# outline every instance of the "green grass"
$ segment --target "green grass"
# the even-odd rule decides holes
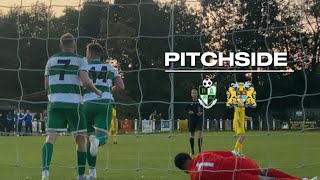
[[[145,180],[183,180],[188,179],[187,175],[179,171],[174,167],[173,160],[176,153],[189,151],[188,139],[189,135],[186,133],[174,133],[170,139],[168,133],[156,134],[139,136],[131,135],[118,135],[119,144],[115,145],[109,143],[99,149],[98,164],[98,173],[99,179],[118,180],[142,179]],[[311,176],[320,175],[320,158],[319,154],[320,150],[320,136],[319,132],[307,132],[303,133],[285,132],[277,132],[267,135],[261,132],[249,132],[245,145],[245,151],[246,155],[254,159],[263,167],[275,167],[298,176]],[[45,137],[38,136],[30,137],[2,137],[0,139],[0,180],[39,180],[41,173],[41,147]],[[73,142],[73,138],[69,136],[61,136],[57,141],[54,147],[54,151],[51,169],[50,170],[50,180],[70,180],[75,179],[76,174],[75,163],[75,146]],[[206,132],[204,139],[204,148],[212,150],[217,149],[229,150],[233,148],[234,140],[232,132]]]

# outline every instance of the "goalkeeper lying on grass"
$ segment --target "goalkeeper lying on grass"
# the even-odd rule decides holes
[[[302,178],[287,174],[279,170],[271,168],[266,169],[260,168],[258,164],[253,160],[247,157],[239,157],[235,156],[232,152],[228,151],[204,151],[198,154],[192,159],[189,154],[185,153],[180,153],[176,155],[175,160],[175,166],[189,174],[191,180],[319,180],[317,176],[311,179],[307,178]]]

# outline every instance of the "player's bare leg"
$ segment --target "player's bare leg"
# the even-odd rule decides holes
[[[45,142],[43,145],[42,150],[42,168],[43,166],[42,175],[42,180],[48,180],[49,178],[49,167],[51,162],[53,150],[53,145],[59,135],[59,133],[55,131],[47,131],[47,134]]]

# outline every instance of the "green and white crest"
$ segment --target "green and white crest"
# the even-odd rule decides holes
[[[212,82],[210,79],[206,79],[203,81],[203,85],[199,86],[199,98],[198,100],[201,105],[205,108],[208,109],[215,105],[217,101],[216,96],[216,87]]]

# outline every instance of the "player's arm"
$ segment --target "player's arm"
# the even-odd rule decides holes
[[[198,110],[197,115],[200,116],[203,114],[202,110],[202,106],[198,105]]]
[[[192,115],[190,114],[194,114],[194,113],[191,109],[189,104],[188,104],[185,109],[185,111],[186,113]]]
[[[251,121],[252,119],[253,118],[245,115],[245,120],[247,120]]]
[[[203,170],[202,172],[196,171],[198,172],[192,173],[190,174],[191,180],[209,180],[213,179],[226,180],[232,179],[237,180],[273,180],[275,179],[267,179],[262,176],[256,174],[244,172],[237,172],[233,177],[232,173],[227,172],[223,171],[219,171],[217,170],[213,171],[207,170]],[[222,150],[221,152],[223,152]]]
[[[80,67],[79,68],[79,77],[82,82],[83,86],[89,90],[93,91],[94,92],[99,96],[101,97],[102,95],[102,91],[96,88],[92,81],[90,79],[88,73],[88,62],[86,58],[82,58]]]
[[[114,78],[113,83],[112,92],[120,91],[125,89],[125,86],[121,77],[119,76],[118,76]]]
[[[258,175],[246,173],[235,173],[237,174],[233,177],[235,178],[230,177],[230,173],[221,172],[219,173],[218,171],[212,172],[205,171],[201,173],[200,172],[194,173],[191,174],[190,177],[191,180],[214,180],[212,179],[227,180],[231,179],[238,180],[275,180],[274,178],[266,177]]]
[[[109,69],[112,74],[113,72],[114,77],[113,80],[112,92],[120,91],[125,89],[125,85],[124,85],[123,81],[118,72],[113,66],[109,64],[110,65]]]
[[[247,180],[288,180],[288,178],[276,178],[263,176],[257,175],[245,174],[247,175],[242,176],[242,178],[245,178]],[[302,178],[298,179],[300,180]],[[240,178],[238,179],[240,180]]]
[[[271,177],[266,177],[254,174],[249,173],[239,172],[240,173],[236,173],[236,176],[235,174],[234,180],[245,180],[243,179],[248,180],[276,180],[274,179],[269,178]]]
[[[87,71],[81,70],[79,72],[79,76],[83,84],[83,86],[87,88],[87,89],[92,91],[96,93],[97,95],[102,96],[102,92],[98,89],[95,86],[89,78],[88,73]]]
[[[49,74],[50,60],[48,60],[48,63],[47,61],[45,69],[45,73],[44,76],[45,74],[44,83],[44,87],[46,91],[49,87],[49,83],[48,80],[49,82],[48,78]]]
[[[46,74],[44,81],[44,86],[45,90],[48,90],[49,84],[48,80],[48,76]]]
[[[296,180],[301,180],[302,178],[294,176],[280,170],[272,168],[267,168],[269,169],[261,169],[261,171],[260,175],[264,177],[268,177],[272,178],[283,179],[281,178],[285,179]]]

